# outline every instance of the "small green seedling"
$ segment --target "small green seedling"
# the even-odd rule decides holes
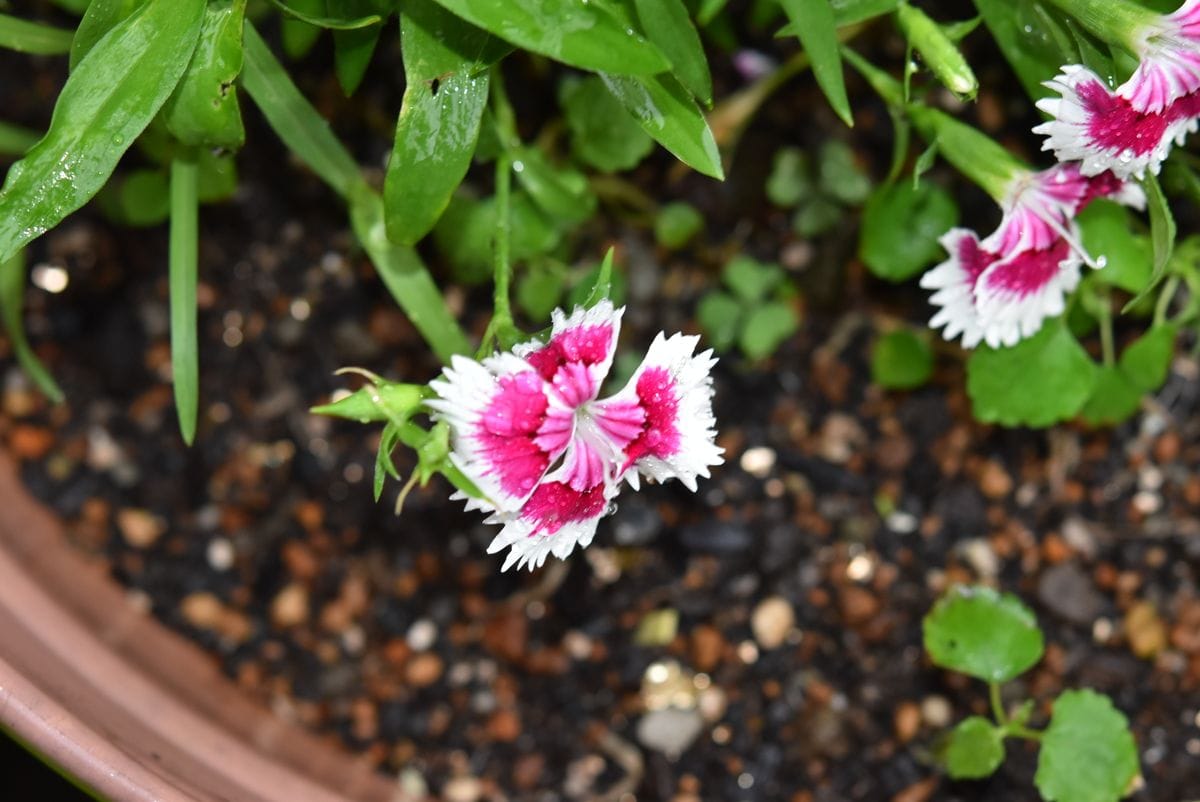
[[[1003,594],[984,586],[954,586],[923,619],[924,645],[934,664],[987,682],[993,719],[973,715],[960,722],[944,739],[938,756],[949,776],[955,779],[977,779],[991,776],[1003,762],[1007,738],[1031,739],[1040,745],[1035,783],[1045,802],[1117,802],[1133,788],[1139,776],[1137,749],[1126,719],[1107,696],[1086,689],[1064,691],[1053,703],[1049,727],[1039,731],[1028,726],[1034,711],[1034,700],[1027,700],[1010,712],[1002,703],[1001,686],[1032,667],[1044,654],[1044,637],[1031,610],[1010,594]]]
[[[873,345],[871,356],[871,373],[873,381],[885,388],[900,390],[914,389],[925,384],[932,374],[934,366],[934,355],[927,336],[923,336],[906,329],[900,329],[880,336]]]
[[[771,173],[765,187],[768,198],[777,206],[796,209],[791,224],[796,233],[804,237],[814,237],[829,231],[845,216],[846,210],[860,205],[865,202],[872,189],[870,178],[857,164],[850,146],[839,140],[828,140],[818,151],[815,168],[806,152],[797,148],[784,148],[777,152]]]
[[[725,351],[737,344],[748,358],[756,360],[767,357],[798,329],[799,316],[789,297],[794,291],[785,279],[784,271],[777,265],[760,263],[748,256],[738,256],[725,265],[721,279],[728,290],[711,290],[700,302],[697,313],[700,324],[718,351]]]

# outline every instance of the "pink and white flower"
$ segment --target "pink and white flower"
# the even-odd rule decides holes
[[[556,309],[549,342],[533,341],[479,362],[456,356],[442,378],[430,383],[439,398],[428,403],[436,418],[449,422],[452,433],[452,461],[480,490],[484,497],[468,499],[468,507],[492,513],[486,521],[503,527],[489,547],[489,554],[509,548],[503,567],[540,566],[550,553],[564,559],[576,546],[587,547],[624,479],[637,488],[639,474],[661,481],[676,478],[694,491],[697,476],[709,476],[709,467],[722,463],[721,449],[714,445],[715,421],[712,412],[711,351],[694,354],[698,337],[658,335],[627,387],[607,399],[597,397],[612,364],[623,310],[604,300],[591,309],[576,308],[569,317]]]
[[[1141,8],[1129,13],[1137,22],[1120,37],[1140,61],[1133,74],[1113,92],[1099,75],[1080,65],[1065,65],[1059,75],[1045,84],[1060,96],[1040,100],[1036,105],[1053,118],[1032,130],[1048,137],[1042,149],[1053,150],[1061,161],[1079,161],[1085,176],[1111,171],[1120,178],[1143,177],[1147,170],[1157,175],[1173,144],[1182,145],[1188,134],[1196,132],[1200,109],[1200,0],[1188,0],[1174,14],[1154,15]]]
[[[956,227],[940,239],[950,258],[924,274],[919,284],[935,291],[930,300],[939,309],[930,322],[931,328],[943,328],[946,340],[962,337],[964,347],[972,348],[984,341],[991,347],[1011,346],[1037,332],[1045,319],[1063,313],[1066,297],[1078,284],[1084,263],[1097,268],[1104,266],[1104,257],[1093,258],[1083,249],[1074,217],[1086,205],[1097,197],[1107,197],[1124,204],[1140,208],[1145,202],[1140,188],[1105,173],[1095,176],[1084,176],[1077,164],[1062,164],[1040,172],[1021,171],[1012,179],[1000,204],[1004,215],[997,229],[982,241],[973,231]]]

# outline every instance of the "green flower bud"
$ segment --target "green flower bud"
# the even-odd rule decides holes
[[[916,7],[903,2],[896,11],[899,26],[911,45],[922,57],[935,75],[943,85],[960,97],[974,98],[979,86],[977,78],[956,46],[941,26]]]

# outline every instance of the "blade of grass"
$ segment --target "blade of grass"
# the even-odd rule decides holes
[[[62,55],[69,52],[73,38],[73,31],[53,27],[25,20],[6,14],[0,14],[0,47],[26,53],[41,55]]]
[[[0,265],[0,315],[17,360],[30,379],[53,403],[61,403],[64,399],[64,394],[48,371],[34,353],[27,340],[23,326],[22,311],[25,283],[25,250],[19,250],[12,258]]]
[[[198,256],[198,172],[194,154],[188,153],[176,157],[171,163],[170,180],[169,286],[173,388],[181,435],[188,445],[192,444],[196,432],[198,409],[197,266]]]

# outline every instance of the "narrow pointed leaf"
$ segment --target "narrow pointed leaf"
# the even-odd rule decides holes
[[[74,70],[76,66],[98,41],[110,30],[144,4],[147,0],[91,0],[74,34],[69,56],[69,69]]]
[[[189,446],[195,437],[198,412],[198,336],[197,331],[198,189],[196,161],[186,154],[172,162],[170,181],[169,287],[170,309],[172,377],[178,420],[182,437]]]
[[[847,126],[853,126],[853,120],[845,87],[842,63],[837,36],[835,16],[829,0],[779,0],[794,28],[796,35],[809,56],[813,74],[834,110]]]
[[[326,0],[328,12],[331,16],[349,19],[374,15],[381,17],[380,23],[349,30],[335,30],[332,34],[334,46],[335,72],[344,93],[348,96],[353,94],[361,82],[374,53],[383,28],[383,24],[390,12],[391,3],[384,0]]]
[[[41,55],[60,55],[70,52],[73,35],[71,31],[25,20],[5,14],[0,14],[0,47],[27,53]]]
[[[0,313],[6,333],[18,362],[27,375],[52,402],[59,403],[65,398],[63,392],[29,345],[23,326],[23,307],[26,279],[24,251],[20,251],[8,260],[0,263]]]
[[[461,18],[515,45],[582,69],[634,75],[651,75],[670,69],[672,64],[651,42],[630,29],[600,3],[562,2],[515,3],[510,0],[436,0],[440,5]]]
[[[123,154],[155,115],[178,82],[196,45],[204,6],[203,0],[150,0],[99,40],[79,69],[71,74],[57,100],[48,133],[24,158],[11,167],[0,195],[0,262],[9,259],[16,251],[90,200],[109,178]]]
[[[666,73],[649,77],[619,75],[602,73],[601,77],[609,90],[633,116],[647,133],[682,161],[703,174],[719,179],[724,177],[717,146],[703,114],[687,91],[674,77]]]
[[[702,43],[682,0],[636,0],[636,8],[641,27],[650,39],[672,63],[675,76],[702,103],[710,105],[712,101],[712,81]]]
[[[490,89],[487,62],[504,52],[497,40],[484,31],[455,17],[429,0],[415,0],[407,4],[401,18],[401,46],[405,70],[406,86],[384,184],[384,199],[388,235],[395,243],[412,244],[429,232],[441,216],[470,165]]]

